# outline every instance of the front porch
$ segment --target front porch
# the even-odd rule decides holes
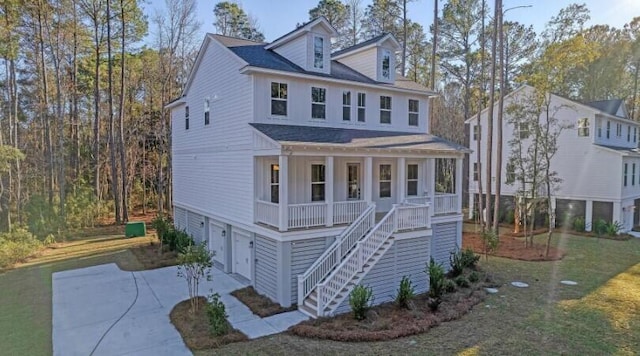
[[[462,211],[462,158],[455,158],[454,192],[436,192],[436,158],[413,155],[398,157],[330,155],[311,155],[306,152],[287,152],[287,154],[255,157],[255,189],[254,222],[281,232],[299,229],[319,228],[350,224],[370,206],[375,206],[377,220],[397,205],[404,204],[426,206],[421,213],[430,216],[459,215]]]

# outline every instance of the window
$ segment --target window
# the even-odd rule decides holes
[[[409,126],[418,126],[419,118],[419,101],[417,100],[409,99],[408,104],[408,120]]]
[[[622,135],[622,125],[619,123],[617,123],[616,126],[616,133],[617,137],[621,137]]]
[[[623,183],[626,188],[627,185],[628,168],[628,164],[626,162],[624,165],[624,183]]]
[[[312,87],[312,91],[311,95],[312,101],[312,119],[326,119],[326,89],[316,87]]]
[[[478,125],[474,125],[473,130],[473,140],[476,141],[480,138],[481,133],[480,130],[480,126]]]
[[[314,164],[310,167],[312,168],[311,175],[311,187],[312,201],[325,201],[325,165],[319,164]]]
[[[358,122],[365,122],[365,118],[366,98],[366,94],[364,93],[358,93],[358,103],[357,101],[358,109],[358,119],[357,117]]]
[[[611,122],[609,121],[607,121],[606,130],[606,138],[609,139],[610,137],[611,126]]]
[[[347,178],[348,184],[347,188],[348,192],[348,199],[360,199],[359,175],[359,164],[347,164],[348,177]]]
[[[633,142],[636,143],[637,141],[637,127],[634,127]]]
[[[271,164],[270,169],[271,174],[270,183],[270,193],[271,197],[270,201],[273,203],[279,203],[279,165],[277,164]]]
[[[630,135],[631,131],[631,127],[632,126],[628,125],[627,134],[627,141],[629,142],[631,141],[631,137]]]
[[[324,65],[324,39],[325,38],[316,36],[315,38],[314,36],[314,68],[321,69],[323,69]]]
[[[210,121],[210,100],[208,96],[204,101],[204,125],[209,125]]]
[[[287,116],[287,96],[288,92],[286,83],[271,82],[271,115]]]
[[[636,165],[634,162],[632,165],[632,174],[631,185],[634,186],[635,184],[636,167]]]
[[[350,121],[351,119],[351,92],[349,91],[344,91],[343,94],[343,121]]]
[[[390,51],[386,50],[384,50],[382,56],[382,61],[381,65],[382,73],[382,77],[386,79],[390,79],[390,62],[391,56]]]
[[[474,162],[473,167],[473,179],[474,181],[478,181],[479,173],[479,164],[476,162]]]
[[[506,184],[511,184],[515,182],[516,175],[515,174],[515,166],[514,164],[509,162],[506,167]]]
[[[391,123],[391,97],[389,96],[380,96],[380,123],[389,124]]]
[[[418,196],[418,164],[409,164],[407,167],[407,196]]]
[[[527,122],[521,122],[518,124],[519,130],[519,138],[521,139],[525,139],[529,137],[530,135],[529,126]]]
[[[597,132],[598,138],[601,138],[602,136],[602,124],[600,120],[597,120]]]
[[[379,198],[387,198],[391,197],[391,176],[392,178],[391,169],[391,165],[387,164],[381,164],[379,167],[380,172],[379,187]]]
[[[185,109],[185,130],[188,130],[189,128],[189,106],[186,106]]]
[[[578,136],[581,137],[588,137],[589,135],[589,122],[588,118],[582,118],[578,120]]]

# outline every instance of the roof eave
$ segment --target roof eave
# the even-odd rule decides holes
[[[172,109],[179,106],[186,104],[186,101],[184,100],[184,96],[182,96],[168,103],[163,107],[166,109]]]
[[[317,25],[321,25],[327,29],[331,34],[332,37],[336,37],[338,34],[337,30],[332,26],[324,16],[320,16],[288,34],[275,40],[264,47],[267,50],[276,48],[281,46],[294,39],[299,37],[304,34],[310,32],[311,28],[315,27]]]

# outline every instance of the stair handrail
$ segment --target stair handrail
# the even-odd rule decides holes
[[[393,208],[369,231],[365,237],[358,241],[355,248],[351,251],[333,271],[330,275],[317,285],[318,290],[317,297],[317,316],[323,316],[324,306],[332,303],[337,296],[357,273],[361,271],[364,265],[371,257],[393,234],[397,228],[396,219],[397,206],[394,204]],[[346,267],[349,263],[353,264],[355,259],[358,268],[352,270],[334,290],[332,295],[323,303],[324,296],[325,292],[331,292],[326,286],[330,282],[332,277],[334,277]],[[362,247],[369,242],[378,230],[390,220],[391,219],[392,228],[367,255]]]
[[[348,235],[360,228],[362,235],[366,234],[374,223],[375,219],[375,212],[376,204],[372,203],[348,226],[324,252],[303,274],[298,275],[298,302],[301,306],[306,297],[310,294],[315,286],[323,279],[342,261],[345,256],[353,247],[362,236],[352,239],[347,239]]]

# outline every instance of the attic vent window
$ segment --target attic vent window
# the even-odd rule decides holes
[[[386,79],[390,79],[390,59],[391,55],[389,50],[384,50],[382,56],[382,77]]]
[[[314,68],[319,69],[323,69],[324,67],[324,39],[325,38],[316,36],[315,38],[314,36]]]
[[[581,137],[588,137],[589,135],[589,119],[587,118],[582,118],[578,120],[578,136]]]

